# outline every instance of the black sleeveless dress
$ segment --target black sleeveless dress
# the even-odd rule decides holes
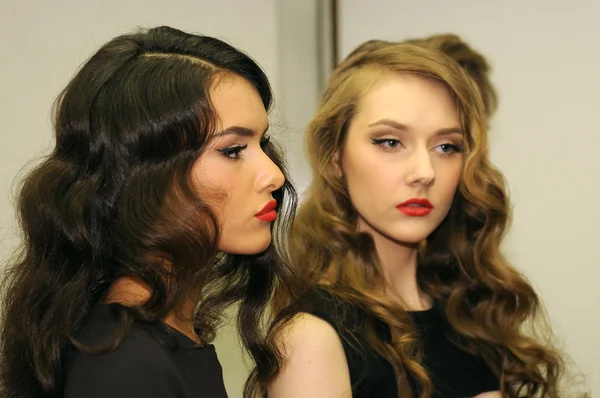
[[[341,302],[324,290],[318,289],[306,295],[293,306],[295,312],[306,312],[325,320],[336,330],[342,341],[350,373],[350,377],[353,388],[353,398],[398,398],[398,390],[394,370],[391,364],[374,350],[361,335],[368,315],[357,305]],[[447,324],[441,312],[435,307],[429,310],[410,313],[423,344],[424,355],[423,364],[432,380],[434,390],[432,398],[459,398],[472,397],[484,392],[499,390],[499,380],[491,371],[483,359],[462,351],[448,339],[445,332]],[[386,325],[380,324],[380,332],[383,339],[390,341],[391,337],[389,329]],[[408,380],[413,384],[415,380]]]
[[[74,348],[70,350],[65,368],[66,376],[64,398],[129,398],[133,397],[156,398],[227,398],[222,371],[214,346],[196,347],[193,341],[173,328],[170,335],[166,330],[157,326],[134,321],[123,342],[114,350],[104,354],[89,355]],[[114,337],[118,319],[116,313],[117,304],[98,304],[92,310],[77,336],[79,341],[90,347],[105,347]],[[158,341],[172,341],[177,343],[178,348],[168,346]]]

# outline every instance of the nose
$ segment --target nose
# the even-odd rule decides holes
[[[255,185],[257,192],[261,192],[265,191],[270,192],[276,191],[282,187],[285,181],[285,177],[281,169],[264,153],[260,162]]]
[[[425,148],[414,151],[412,155],[409,170],[407,174],[407,183],[410,185],[421,185],[428,186],[432,185],[435,180],[435,171],[433,165],[430,151]]]

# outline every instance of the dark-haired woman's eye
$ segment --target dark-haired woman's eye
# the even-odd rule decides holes
[[[265,149],[267,147],[270,141],[270,137],[269,135],[265,135],[261,138],[260,145],[262,149]]]
[[[223,156],[230,160],[236,161],[240,159],[240,156],[241,152],[247,148],[247,145],[238,145],[230,147],[229,147],[225,149],[218,150]]]

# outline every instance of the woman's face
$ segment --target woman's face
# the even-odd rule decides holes
[[[460,180],[463,163],[463,139],[456,107],[446,87],[435,81],[407,74],[391,74],[366,94],[359,102],[355,116],[349,125],[343,149],[337,157],[337,169],[344,176],[352,203],[359,216],[359,229],[395,242],[406,244],[415,244],[427,238],[443,221],[451,206]]]
[[[227,75],[218,81],[211,93],[211,99],[217,115],[217,132],[208,145],[207,149],[193,167],[192,174],[200,195],[217,215],[220,225],[219,250],[231,254],[256,254],[265,250],[271,242],[271,224],[277,215],[274,209],[276,203],[271,194],[281,188],[285,180],[282,170],[262,151],[269,138],[265,135],[268,127],[268,117],[260,96],[256,88],[244,79],[235,75]]]

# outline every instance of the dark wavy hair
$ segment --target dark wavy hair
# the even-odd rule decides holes
[[[255,86],[267,111],[273,102],[269,79],[251,58],[223,41],[211,37],[190,34],[168,27],[159,27],[113,38],[86,61],[58,98],[54,110],[55,147],[22,181],[17,199],[17,209],[23,245],[8,262],[4,277],[0,342],[0,396],[10,398],[63,396],[65,355],[86,316],[115,280],[126,276],[138,278],[151,288],[151,297],[137,308],[122,308],[120,330],[110,347],[117,347],[134,319],[157,324],[193,293],[201,298],[195,318],[195,328],[203,344],[213,341],[224,308],[239,301],[238,328],[243,344],[257,362],[270,352],[264,347],[262,325],[264,312],[275,286],[292,283],[286,244],[296,205],[296,193],[288,181],[272,195],[278,202],[280,218],[272,225],[273,242],[265,252],[253,256],[220,254],[217,249],[219,231],[216,216],[194,191],[189,172],[209,141],[216,124],[209,91],[217,79],[226,74],[239,75]],[[280,148],[271,141],[263,150],[287,175]]]
[[[429,397],[432,391],[431,377],[421,363],[422,347],[411,319],[405,308],[381,294],[384,281],[371,235],[357,230],[358,215],[350,199],[346,185],[334,166],[334,155],[342,150],[348,127],[356,112],[360,100],[368,90],[387,76],[399,73],[411,74],[443,84],[454,100],[460,119],[466,147],[462,177],[448,216],[420,247],[417,278],[420,287],[438,302],[453,329],[449,336],[462,349],[483,358],[498,377],[503,396],[557,398],[564,395],[559,382],[565,369],[563,357],[552,344],[552,337],[540,299],[530,282],[508,262],[501,251],[501,243],[510,222],[511,208],[503,175],[489,160],[484,102],[475,82],[460,65],[438,51],[413,44],[379,42],[353,53],[337,66],[328,83],[317,112],[307,128],[306,139],[313,177],[306,199],[300,207],[293,228],[293,260],[307,282],[330,293],[343,302],[359,306],[372,321],[362,330],[351,330],[349,334],[363,333],[370,345],[392,365],[396,372],[400,397]],[[286,291],[278,290],[276,294],[280,315],[270,334],[269,341],[273,344],[289,319],[294,300],[289,298]],[[391,330],[392,342],[382,340],[376,326],[381,321]],[[267,386],[281,368],[273,366],[270,372],[262,372],[262,383]]]

